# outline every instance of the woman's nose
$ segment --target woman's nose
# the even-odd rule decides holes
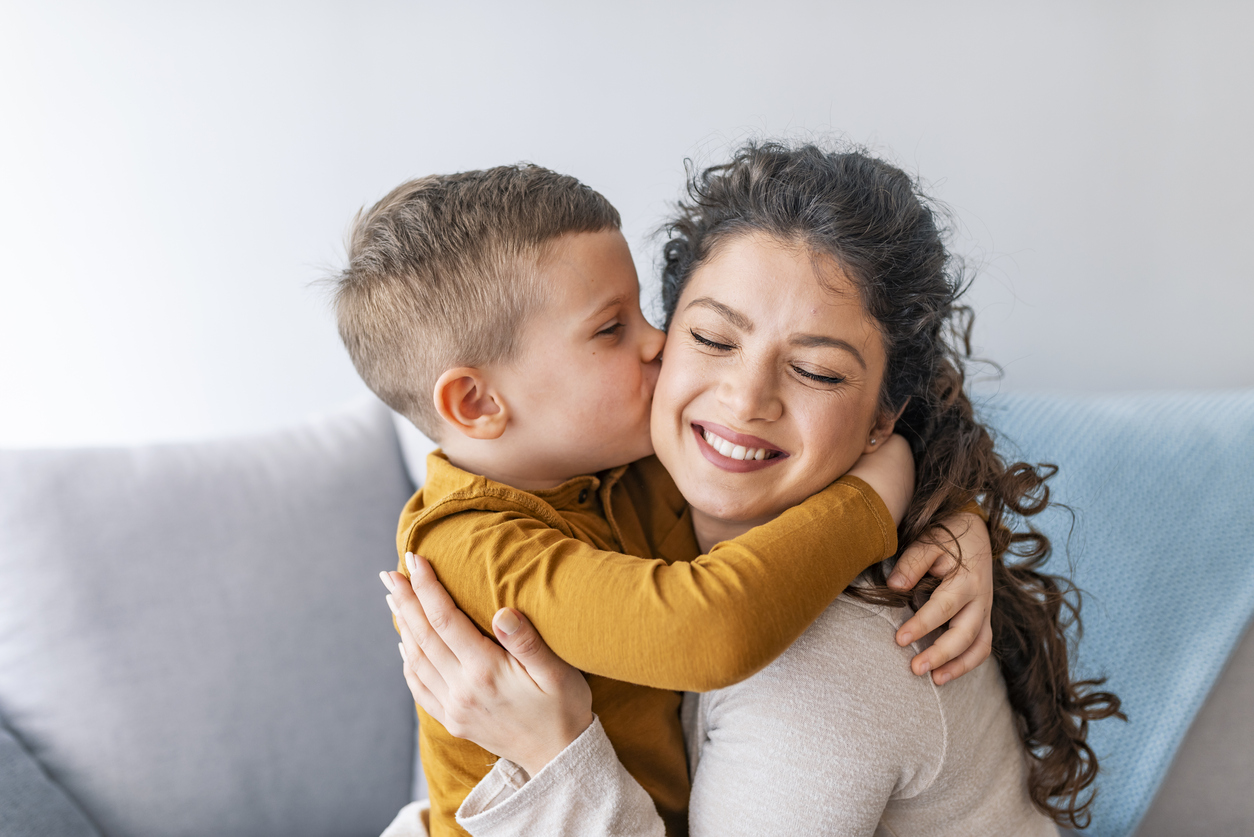
[[[759,420],[774,421],[782,415],[782,402],[779,397],[778,383],[771,369],[764,365],[737,364],[734,368],[726,369],[717,389],[719,401],[737,419],[744,422]]]

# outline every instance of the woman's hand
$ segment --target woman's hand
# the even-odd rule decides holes
[[[924,538],[910,545],[902,554],[888,580],[889,586],[899,590],[911,589],[926,573],[944,579],[920,610],[898,630],[896,640],[903,647],[948,622],[950,627],[928,648],[913,658],[910,668],[919,676],[931,671],[934,684],[941,685],[974,669],[989,657],[992,646],[991,614],[993,597],[992,554],[987,525],[978,514],[964,512],[945,519],[941,524],[953,533],[952,537],[940,526],[933,527]],[[959,550],[963,558],[960,566],[952,555]]]
[[[381,573],[402,640],[400,644],[405,678],[418,705],[456,737],[464,738],[522,767],[533,776],[592,724],[591,693],[583,674],[555,656],[526,617],[511,608],[503,608],[494,615],[493,629],[502,646],[485,637],[451,599],[424,558],[406,554],[409,579],[398,573]]]

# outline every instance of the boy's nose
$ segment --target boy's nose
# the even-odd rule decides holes
[[[642,361],[646,363],[651,363],[659,357],[665,344],[666,336],[665,332],[646,323],[645,330],[641,343]]]

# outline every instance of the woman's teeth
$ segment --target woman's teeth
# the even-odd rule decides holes
[[[708,430],[703,430],[703,437],[708,444],[722,455],[730,458],[743,461],[748,460],[761,460],[774,457],[778,453],[764,449],[757,449],[736,445],[720,437]]]

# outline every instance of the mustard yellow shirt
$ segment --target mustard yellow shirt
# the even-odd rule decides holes
[[[847,476],[772,521],[700,555],[687,505],[655,457],[593,476],[580,476],[552,489],[527,492],[460,470],[437,451],[428,458],[426,483],[405,506],[398,527],[398,553],[410,551],[425,556],[457,604],[490,637],[492,616],[503,605],[524,611],[557,654],[587,674],[597,715],[625,768],[653,798],[671,836],[685,834],[689,786],[679,710],[679,691],[708,691],[742,681],[781,654],[864,568],[896,552],[896,530],[886,506],[864,481]],[[490,771],[496,756],[452,735],[420,709],[420,752],[431,796],[431,837],[464,834],[453,818],[464,797]]]

